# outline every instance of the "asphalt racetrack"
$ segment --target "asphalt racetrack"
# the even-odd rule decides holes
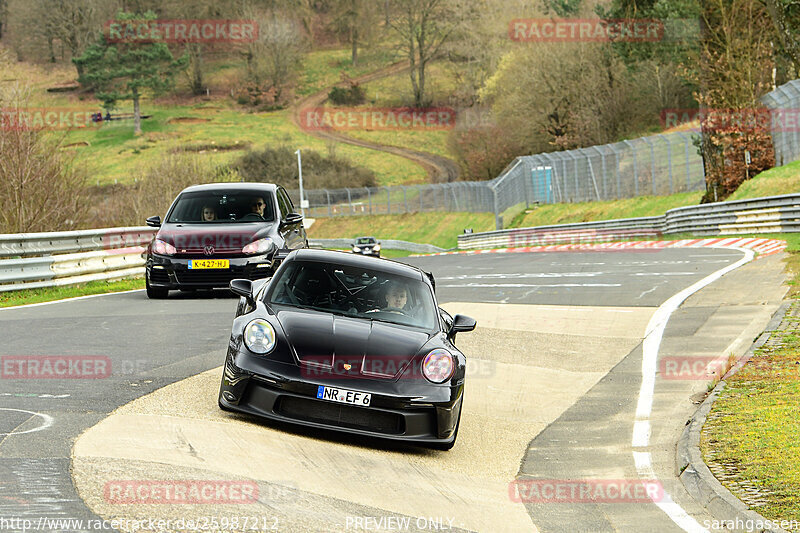
[[[211,518],[254,531],[700,531],[710,516],[684,492],[674,473],[674,444],[710,377],[656,375],[644,442],[639,441],[643,420],[637,411],[643,389],[643,338],[654,314],[672,296],[746,256],[741,250],[703,248],[640,251],[447,255],[403,259],[435,274],[439,301],[449,312],[466,314],[478,319],[477,331],[459,335],[456,342],[470,359],[459,440],[453,450],[445,452],[296,428],[223,412],[216,407],[216,394],[236,300],[225,293],[172,293],[167,301],[151,301],[140,291],[0,311],[3,373],[0,383],[0,519],[30,520],[31,529],[57,530],[45,520],[78,520],[64,531],[98,531],[89,520],[119,519],[118,531],[143,531],[161,519],[176,531],[190,520],[213,528]],[[785,291],[781,254],[746,263],[692,295],[670,317],[658,348],[658,358],[706,358],[745,351],[779,305]],[[173,483],[232,481],[257,488],[255,500],[165,505],[150,501],[124,502],[109,496],[109,487],[124,481],[158,481]],[[576,480],[588,481],[593,490],[618,489],[646,478],[668,496],[659,503],[621,495],[602,501],[529,492],[531,487],[568,487]],[[79,380],[25,376],[21,366],[27,356],[70,356],[93,364]]]

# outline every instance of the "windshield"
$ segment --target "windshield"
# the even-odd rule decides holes
[[[217,191],[206,191],[190,192],[181,194],[168,216],[167,222],[172,223],[195,224],[210,224],[256,222],[270,222],[275,220],[274,205],[272,194],[268,192],[228,191],[221,190]]]
[[[362,237],[364,238],[359,238],[356,240],[356,244],[360,245],[367,244],[371,244],[375,243],[375,239],[371,237]]]
[[[272,283],[267,299],[269,303],[333,313],[356,318],[375,320],[431,330],[436,328],[435,302],[430,288],[422,281],[361,267],[346,267],[339,265],[309,261],[294,261],[286,267]]]

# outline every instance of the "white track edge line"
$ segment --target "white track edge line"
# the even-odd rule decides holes
[[[671,297],[658,308],[647,325],[643,347],[642,374],[642,384],[640,389],[632,440],[632,447],[640,447],[649,445],[649,431],[643,431],[644,426],[649,429],[649,419],[653,405],[657,359],[664,331],[671,314],[690,296],[728,273],[753,260],[755,253],[752,249],[713,245],[707,247],[716,247],[739,250],[745,254],[741,259],[709,275]],[[662,502],[654,502],[672,521],[687,533],[708,533],[707,529],[702,526],[692,517],[664,491]],[[650,454],[634,451],[633,455],[636,469],[641,479],[658,480],[650,460]]]

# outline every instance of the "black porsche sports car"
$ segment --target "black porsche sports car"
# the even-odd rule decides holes
[[[474,319],[460,315],[452,317],[437,305],[433,276],[406,264],[335,251],[302,249],[290,253],[270,280],[233,280],[229,288],[241,297],[233,325],[218,399],[220,408],[303,425],[424,444],[441,449],[450,449],[456,442],[464,392],[466,358],[454,345],[456,333],[470,331],[477,325]]]
[[[227,288],[231,280],[236,278],[261,279],[272,275],[278,262],[291,250],[308,246],[302,215],[294,213],[294,207],[284,188],[272,184],[258,183],[219,183],[187,187],[176,198],[163,221],[157,216],[147,219],[147,225],[160,228],[146,251],[146,289],[149,298],[164,298],[173,289],[187,290],[218,288]]]
[[[366,236],[364,237],[359,237],[354,240],[352,247],[352,252],[367,255],[372,255],[380,258],[381,244],[375,237]]]

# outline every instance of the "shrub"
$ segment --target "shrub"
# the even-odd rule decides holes
[[[462,171],[462,180],[488,180],[497,177],[502,171],[516,156],[524,153],[524,149],[517,145],[511,137],[500,127],[491,124],[478,126],[464,130],[458,129],[451,131],[448,137],[448,145],[450,150],[456,157]]]
[[[328,95],[328,99],[335,105],[348,106],[362,105],[366,100],[366,92],[360,85],[354,82],[351,82],[348,87],[340,87],[336,86],[332,88]]]
[[[370,187],[375,185],[375,175],[371,170],[355,165],[347,159],[332,155],[325,156],[315,151],[303,151],[302,156],[304,187],[310,189],[321,188]],[[275,183],[291,190],[299,188],[297,157],[293,150],[287,147],[267,148],[249,151],[229,166],[246,180]]]
[[[29,129],[23,125],[12,126],[8,123],[4,126],[0,125],[0,233],[9,233],[55,231],[77,229],[83,226],[89,217],[87,210],[89,203],[86,182],[86,172],[75,164],[73,152],[62,151],[65,143],[63,134]],[[14,95],[4,100],[0,94],[0,109],[7,102],[10,108],[24,109],[28,105],[25,96]]]
[[[100,187],[94,189],[95,203],[97,210],[92,223],[99,227],[142,225],[147,217],[157,215],[163,216],[179,192],[188,186],[206,183],[240,181],[241,177],[233,172],[225,171],[214,166],[200,156],[192,154],[172,154],[139,173],[132,184]]]

